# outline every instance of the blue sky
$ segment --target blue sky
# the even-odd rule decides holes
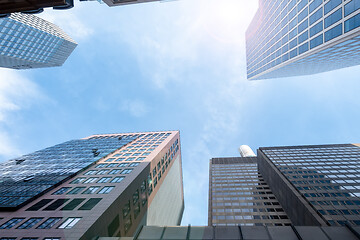
[[[110,8],[105,4],[94,2],[76,2],[75,8],[65,11],[47,10],[39,16],[57,24],[80,44],[62,67],[54,68],[14,71],[0,68],[0,161],[31,152],[72,139],[82,138],[95,133],[110,133],[165,130],[181,130],[181,137],[185,198],[185,211],[182,224],[207,225],[208,167],[210,157],[238,156],[237,147],[243,144],[249,144],[254,151],[262,146],[338,143],[359,143],[360,104],[359,89],[360,66],[309,76],[258,81],[246,80],[245,31],[257,7],[257,1],[239,0],[180,0],[161,3],[157,2]]]

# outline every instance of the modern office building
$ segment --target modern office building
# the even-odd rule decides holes
[[[348,224],[353,226],[360,225],[360,145],[352,144],[340,144],[334,145],[295,146],[287,147],[274,147],[260,148],[258,151],[258,164],[259,170],[281,204],[291,220],[296,225],[309,225],[324,226],[329,225],[336,226]]]
[[[31,14],[14,13],[5,18],[0,18],[0,67],[19,69],[23,69],[49,67],[60,66],[65,62],[77,45],[75,41],[73,40],[57,26]]]
[[[210,160],[209,193],[208,226],[234,226],[238,225],[247,226],[279,226],[290,225],[291,223],[283,209],[268,185],[264,180],[258,169],[256,156],[254,157],[214,158]]]
[[[179,132],[175,131],[158,132],[111,134],[94,135],[83,139],[73,140],[26,155],[0,164],[0,239],[23,240],[29,239],[50,240],[62,240],[95,239],[99,236],[106,237],[119,236],[132,236],[141,229],[142,225],[179,225],[181,220],[184,207],[183,195],[182,174]]]
[[[259,0],[259,8],[247,30],[246,35],[247,69],[247,78],[251,80],[296,76],[313,74],[358,65],[360,64],[360,60],[359,56],[360,50],[360,0]]]

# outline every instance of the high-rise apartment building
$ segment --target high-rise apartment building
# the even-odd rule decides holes
[[[360,58],[358,57],[360,50],[360,0],[259,0],[259,8],[247,30],[246,35],[247,69],[247,77],[251,80],[314,74],[360,64]]]
[[[63,240],[94,239],[99,236],[132,236],[144,225],[179,225],[181,220],[184,207],[179,131],[168,131],[166,132],[154,132],[94,135],[83,139],[73,140],[26,155],[0,164],[0,239],[23,240],[29,239],[50,240]]]
[[[268,185],[264,180],[258,169],[256,156],[254,157],[214,158],[210,160],[209,193],[208,226],[233,226],[237,225],[248,226],[279,226],[290,225],[291,223],[283,209]]]
[[[66,60],[78,44],[57,26],[31,14],[12,13],[8,18],[0,18],[0,67],[19,69],[23,69],[47,67],[61,66]]]
[[[348,224],[353,226],[360,225],[360,145],[350,144],[339,144],[335,145],[294,146],[288,147],[268,147],[258,149],[258,155],[259,169],[265,180],[269,185],[293,223],[297,225],[316,225],[321,226],[332,225],[336,226]]]

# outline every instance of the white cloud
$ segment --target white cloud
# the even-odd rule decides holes
[[[94,32],[94,30],[77,17],[76,11],[80,11],[77,9],[79,6],[76,8],[68,10],[63,11],[59,10],[45,9],[45,11],[38,16],[58,26],[73,39],[77,42],[78,41],[86,39],[91,36]]]
[[[43,99],[44,97],[37,85],[22,76],[19,72],[12,70],[4,69],[0,69],[0,144],[0,155],[8,157],[13,156],[19,153],[19,151],[16,147],[16,145],[13,141],[12,137],[4,130],[4,126],[12,124],[11,113],[21,110],[28,107],[32,104],[35,99]]]
[[[127,112],[131,115],[135,117],[141,117],[145,115],[149,112],[149,108],[148,107],[143,101],[136,99],[134,100],[127,100],[123,101],[120,107],[120,110],[123,111]]]

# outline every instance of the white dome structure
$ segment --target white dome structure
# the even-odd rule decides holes
[[[239,148],[239,152],[242,158],[243,157],[256,157],[256,156],[252,149],[247,145],[241,145]]]

